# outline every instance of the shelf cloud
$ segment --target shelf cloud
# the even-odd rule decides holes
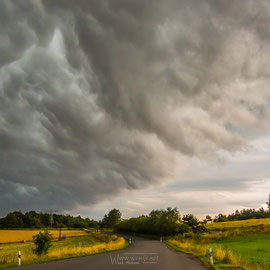
[[[22,1],[2,0],[0,4],[0,194],[1,214],[17,209],[28,210],[33,208],[43,211],[47,209],[70,210],[80,206],[92,205],[119,195],[125,190],[141,190],[151,186],[159,186],[182,178],[194,159],[215,159],[218,151],[232,153],[241,151],[249,146],[249,141],[269,132],[269,104],[270,98],[269,83],[270,67],[269,62],[270,4],[265,1],[226,2],[219,0],[194,1],[131,0],[78,1],[64,0],[32,0]]]

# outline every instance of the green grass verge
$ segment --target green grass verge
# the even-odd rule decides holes
[[[232,252],[249,261],[253,263],[268,264],[270,267],[270,234],[267,234],[263,235],[253,235],[242,237],[225,239],[217,242],[216,243],[215,245],[220,246],[226,249],[230,249]]]
[[[193,238],[188,240],[189,242],[185,239],[178,239],[180,246],[175,243],[167,242],[167,244],[176,250],[194,255],[209,265],[210,261],[207,255],[207,251],[210,247],[213,249],[214,259],[214,264],[213,269],[259,269],[270,270],[270,234],[260,234],[256,235],[248,235],[239,237],[235,237],[213,241],[209,241],[205,242],[205,239],[201,238]],[[218,252],[218,257],[214,258],[217,254]],[[220,261],[219,261],[215,258],[220,258]],[[232,263],[230,264],[224,264],[226,263]],[[237,265],[238,267],[234,266]]]
[[[173,244],[168,241],[164,242],[169,246],[176,251],[181,252],[192,255],[196,257],[201,261],[203,265],[210,268],[210,269],[221,270],[230,270],[228,269],[235,270],[244,270],[244,268],[240,267],[236,267],[230,264],[225,264],[216,260],[214,260],[214,265],[211,265],[210,260],[211,259],[207,256],[203,256],[196,254],[196,253],[184,250]]]
[[[174,250],[178,252],[182,252],[187,254],[191,254],[191,255],[195,256],[200,259],[203,264],[204,265],[213,269],[215,269],[217,268],[211,267],[210,263],[210,259],[205,256],[199,256],[199,255],[192,252],[189,252],[185,250],[180,248],[173,244],[168,241],[164,242]]]

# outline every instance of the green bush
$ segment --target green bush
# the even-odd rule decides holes
[[[183,234],[186,233],[191,232],[191,228],[186,224],[183,223],[179,224],[179,233]]]
[[[48,253],[48,249],[51,247],[52,235],[46,230],[42,233],[43,232],[39,232],[39,234],[33,236],[33,240],[35,245],[35,247],[33,250],[34,253],[38,255],[46,254]]]

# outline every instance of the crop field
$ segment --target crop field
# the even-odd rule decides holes
[[[27,241],[32,241],[33,239],[33,235],[39,234],[38,233],[43,230],[0,230],[0,243],[9,243]],[[67,237],[81,236],[86,235],[88,234],[84,231],[78,230],[64,230],[63,229],[62,234],[64,233]],[[59,230],[52,230],[48,231],[53,235],[54,238],[58,238],[59,234]]]
[[[218,222],[214,223],[206,224],[206,228],[211,231],[226,230],[226,229],[231,230],[229,229],[239,228],[256,226],[263,225],[266,227],[270,227],[270,218],[267,218],[263,219],[253,219],[236,221]]]
[[[74,257],[94,254],[104,252],[121,248],[125,247],[126,243],[123,237],[109,236],[104,237],[100,235],[99,240],[97,237],[89,235],[83,236],[71,237],[61,241],[54,240],[52,243],[52,247],[49,250],[48,254],[40,256],[33,254],[33,250],[34,246],[33,242],[17,243],[12,243],[4,244],[0,245],[0,268],[4,268],[17,265],[17,255],[19,250],[21,251],[21,255],[22,265],[37,263]],[[103,237],[106,242],[102,241]]]

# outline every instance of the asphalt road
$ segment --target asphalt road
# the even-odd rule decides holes
[[[128,248],[123,250],[106,253],[83,257],[51,262],[20,267],[21,270],[92,270],[90,269],[99,270],[105,270],[110,269],[115,270],[134,269],[146,270],[150,269],[161,270],[204,270],[209,268],[204,267],[198,259],[190,255],[174,251],[165,244],[158,241],[150,240],[136,237],[132,237],[132,245]],[[17,268],[8,268],[11,269],[19,269]]]

